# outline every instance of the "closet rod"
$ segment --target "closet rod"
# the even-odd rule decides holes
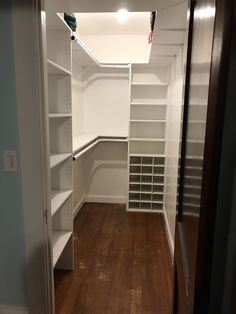
[[[76,34],[74,34],[71,36],[71,40],[72,40],[78,44],[80,45],[80,46],[87,54],[99,67],[108,68],[120,68],[127,69],[131,66],[128,64],[110,64],[100,63],[97,59],[93,54],[91,51],[84,43]]]
[[[104,142],[111,142],[126,143],[128,142],[128,138],[126,137],[108,137],[98,136],[94,141],[83,148],[75,155],[74,154],[73,159],[74,161],[80,157],[84,154],[89,150],[99,143]]]

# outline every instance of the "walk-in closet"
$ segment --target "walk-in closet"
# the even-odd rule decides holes
[[[179,159],[180,138],[184,88],[183,84],[186,59],[187,27],[187,1],[157,11],[137,12],[123,12],[123,21],[119,21],[119,16],[122,12],[84,12],[78,7],[77,11],[66,13],[76,19],[77,29],[73,31],[64,18],[63,3],[59,5],[55,2],[46,5],[46,13],[43,17],[43,34],[45,81],[45,103],[48,155],[48,191],[50,200],[49,225],[52,304],[57,313],[97,313],[88,307],[85,290],[89,299],[89,291],[84,274],[90,262],[90,282],[93,275],[95,281],[109,282],[111,294],[106,311],[100,313],[135,313],[133,302],[139,302],[137,293],[145,294],[143,290],[154,289],[155,285],[163,286],[166,282],[166,297],[163,289],[157,308],[152,304],[156,297],[155,292],[145,299],[143,309],[145,314],[149,306],[155,314],[159,307],[160,313],[169,313],[169,307],[161,303],[161,298],[167,298],[171,304],[172,263],[173,259]],[[140,252],[134,250],[132,263],[139,263],[145,255],[149,256],[148,247],[159,253],[154,257],[146,258],[141,267],[147,267],[148,277],[139,279],[141,269],[136,267],[137,279],[131,283],[140,287],[131,288],[130,301],[127,297],[127,309],[121,310],[124,305],[116,300],[113,284],[117,285],[115,277],[124,276],[125,259],[120,256],[121,247],[126,246],[127,254],[132,252],[131,239]],[[164,274],[155,282],[150,282],[148,262],[153,266],[160,257],[160,261],[153,274],[154,278],[158,272]],[[62,300],[68,298],[68,292],[73,288],[78,294],[72,302],[75,305],[65,305]],[[109,261],[109,254],[114,255],[110,275],[106,268]],[[107,286],[94,291],[93,296],[102,291],[105,299]],[[124,292],[119,286],[116,292],[120,299]],[[101,242],[101,231],[104,236],[104,243]],[[116,259],[121,265],[113,264]],[[151,234],[145,239],[145,232]],[[101,301],[100,308],[106,306]],[[92,303],[96,303],[91,294]],[[91,271],[97,268],[98,273]],[[108,258],[103,261],[104,254]],[[116,244],[119,249],[114,251]],[[131,255],[127,267],[132,259]]]

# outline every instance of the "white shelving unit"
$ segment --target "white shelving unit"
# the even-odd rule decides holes
[[[163,209],[164,184],[165,164],[165,144],[167,101],[168,79],[168,68],[160,67],[136,66],[132,65],[130,71],[130,120],[129,143],[129,188],[128,205],[127,207],[129,211],[159,211]]]
[[[53,267],[61,269],[73,269],[74,265],[73,250],[73,221],[72,198],[72,127],[71,82],[71,31],[67,25],[59,14],[46,12],[46,32],[47,54],[48,92],[48,112],[49,134],[50,161],[51,211],[51,231],[52,261]]]

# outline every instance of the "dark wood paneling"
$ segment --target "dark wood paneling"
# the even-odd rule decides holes
[[[75,272],[55,271],[56,314],[93,314],[97,313],[110,314],[170,314],[172,299],[172,271],[170,254],[164,228],[164,222],[161,214],[134,213],[126,213],[124,205],[102,204],[87,203],[82,209],[74,222],[75,234]]]
[[[229,58],[233,1],[231,0],[208,1],[208,5],[214,6],[216,2],[216,11],[214,35],[211,68],[209,91],[206,134],[205,141],[202,188],[199,228],[198,247],[195,290],[195,302],[194,313],[197,314],[207,313],[207,309],[209,305],[210,291],[210,284],[212,261],[215,219],[216,219],[217,193],[219,173],[222,136],[224,121],[225,99],[227,87],[227,82],[229,63]]]

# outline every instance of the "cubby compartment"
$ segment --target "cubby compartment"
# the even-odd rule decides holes
[[[142,184],[141,187],[141,191],[145,193],[145,192],[149,192],[152,193],[152,185],[148,185]]]
[[[140,173],[141,171],[141,166],[130,166],[130,173],[135,173],[133,174],[137,173]]]
[[[139,141],[130,141],[130,153],[135,154],[149,154],[153,155],[158,154],[162,154],[162,156],[165,152],[165,144],[164,142],[160,142],[160,143],[149,141],[151,142]]]
[[[152,174],[152,170],[153,170],[152,166],[146,166],[142,165],[142,174]]]
[[[152,201],[155,202],[163,202],[163,195],[157,194],[153,194],[152,197]]]
[[[129,208],[132,209],[139,209],[140,207],[140,203],[138,202],[131,202],[130,200],[129,204]]]
[[[155,106],[151,105],[142,105],[144,106],[138,105],[135,105],[131,106],[131,120],[165,120],[166,118],[166,106],[158,105]]]
[[[132,86],[131,95],[131,102],[134,103],[142,103],[144,102],[148,104],[152,104],[159,103],[164,99],[166,99],[167,93],[167,85],[141,85],[137,84],[139,85],[134,85]]]
[[[152,210],[163,210],[163,204],[159,203],[152,203]]]
[[[148,142],[148,139],[158,140],[159,139],[163,139],[164,141],[165,135],[165,128],[166,124],[163,122],[160,123],[156,122],[152,123],[146,122],[136,122],[132,121],[131,123],[131,127],[130,134],[131,139],[134,138],[143,138],[147,140]]]
[[[144,201],[149,201],[150,202],[152,198],[152,195],[150,194],[146,194],[142,193],[141,196],[141,200]]]
[[[166,67],[150,67],[135,66],[133,69],[131,79],[132,83],[137,83],[156,84],[166,84],[168,80],[168,72]]]
[[[50,119],[49,127],[50,133],[50,152],[51,154],[70,153],[72,150],[72,139],[71,135],[72,131],[72,119],[70,118],[66,118],[62,117],[60,118]]]
[[[48,75],[48,91],[49,113],[51,114],[71,114],[71,77],[67,75]]]
[[[133,201],[141,200],[140,199],[140,193],[129,193],[129,199]]]
[[[141,188],[140,184],[130,184],[129,187],[129,191],[132,192],[140,192]]]
[[[156,184],[164,184],[164,176],[154,176],[153,179],[153,183]]]
[[[164,185],[153,185],[153,193],[163,193],[164,189]]]
[[[159,174],[164,175],[165,170],[164,166],[160,167],[162,166],[154,166],[153,171],[154,174],[158,175]]]

